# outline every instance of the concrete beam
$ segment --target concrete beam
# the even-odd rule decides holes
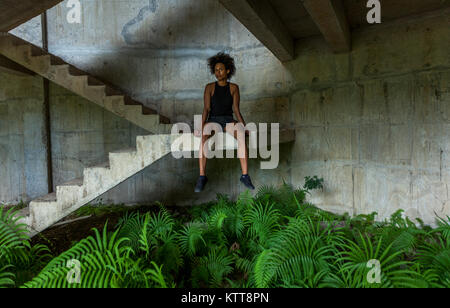
[[[2,55],[0,55],[0,70],[17,75],[24,76],[33,76],[36,74],[35,73],[16,63],[7,58]]]
[[[13,0],[2,0],[0,3],[0,32],[7,32],[35,17],[59,3],[63,0],[19,0],[21,1]]]
[[[304,6],[334,52],[338,53],[351,51],[351,37],[349,24],[347,19],[342,0],[301,0]]]
[[[290,34],[288,30],[271,6],[268,0],[219,0],[220,3],[246,27],[251,33],[275,55],[281,62],[290,61],[294,59],[294,39]]]

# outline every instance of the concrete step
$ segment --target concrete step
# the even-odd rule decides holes
[[[124,99],[124,103],[125,105],[136,106],[141,106],[142,108],[142,114],[147,115],[153,115],[158,114],[157,111],[145,106],[141,103],[136,101],[128,96],[125,96]]]
[[[102,189],[102,186],[113,181],[111,174],[111,170],[109,162],[107,163],[103,163],[96,166],[89,167],[84,169],[83,174],[84,181],[83,184],[84,188],[83,194],[87,195],[91,195],[97,191]]]
[[[66,183],[60,185],[57,187],[68,187],[72,186],[77,187],[83,186],[83,178],[79,178],[75,179]]]
[[[105,84],[99,80],[93,77],[88,75],[89,79],[88,80],[88,85],[93,86],[105,86]]]
[[[105,87],[106,86],[92,85],[86,85],[85,89],[84,90],[85,97],[86,97],[92,101],[99,102],[104,102],[102,101],[106,98]]]
[[[120,177],[124,174],[133,174],[144,168],[145,165],[140,158],[135,148],[132,148],[123,150],[109,153],[109,163],[111,167],[111,175],[114,179],[118,179]]]
[[[57,198],[56,193],[52,193],[45,196],[40,197],[32,201],[34,203],[41,203],[56,202],[57,200]]]
[[[61,206],[63,210],[70,208],[71,205],[77,202],[77,200],[82,199],[83,194],[84,190],[83,184],[84,180],[83,178],[79,178],[63,184],[56,187],[56,191],[57,201]]]
[[[19,218],[17,221],[18,224],[24,224],[25,226],[29,226],[31,225],[31,221],[30,210],[29,206],[18,211],[16,215],[14,216]]]
[[[51,60],[51,56],[48,54],[45,54],[41,55],[34,55],[30,58],[34,61],[37,62],[46,62],[50,65]]]
[[[29,59],[31,55],[31,46],[27,45],[18,45],[20,46],[16,46],[15,53],[22,59]]]
[[[67,63],[62,59],[54,55],[50,54],[51,56],[51,64],[54,65],[70,65]]]
[[[30,54],[32,57],[37,56],[49,55],[47,51],[44,50],[44,49],[34,45],[30,46],[32,47],[31,50],[31,54]]]
[[[71,91],[78,93],[82,93],[82,96],[85,97],[85,95],[84,91],[87,85],[88,80],[88,76],[84,75],[76,76],[74,76],[69,73],[66,78],[67,78],[70,88]]]
[[[171,149],[171,145],[176,136],[174,136],[167,134],[157,134],[159,135],[138,136],[136,142],[137,148],[137,152],[140,158],[144,165],[149,165],[155,161],[166,155],[170,153]]]
[[[54,64],[51,64],[50,68],[50,72],[54,74],[55,75],[49,76],[55,80],[58,80],[58,83],[61,84],[61,81],[66,81],[66,78],[69,74],[69,65],[67,64],[62,64],[58,65]],[[58,77],[62,79],[62,80],[57,79]]]

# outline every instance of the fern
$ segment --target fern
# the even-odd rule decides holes
[[[11,252],[15,249],[31,248],[28,241],[27,230],[25,224],[19,224],[18,221],[20,218],[14,208],[12,208],[5,212],[0,210],[0,260],[5,260],[11,262],[14,256]]]
[[[162,266],[160,267],[158,267],[156,263],[152,261],[151,263],[154,268],[152,269],[147,269],[145,273],[149,276],[152,281],[154,281],[159,288],[168,288],[167,284],[166,284],[164,276],[162,273]]]
[[[247,229],[247,235],[257,240],[263,246],[267,243],[272,233],[276,231],[280,228],[279,222],[280,216],[279,212],[273,208],[273,204],[269,204],[267,201],[264,205],[258,201],[254,206],[246,211],[244,215],[244,225]]]
[[[255,287],[260,288],[267,288],[270,284],[275,274],[275,266],[272,261],[273,259],[272,250],[264,250],[257,258],[253,270]]]
[[[189,210],[193,218],[185,224],[185,217],[175,220],[161,202],[156,202],[160,210],[156,213],[127,213],[120,219],[113,232],[107,233],[107,223],[101,232],[94,228],[94,235],[75,243],[72,248],[47,263],[49,249],[43,245],[31,246],[24,225],[17,225],[18,220],[14,212],[0,212],[0,287],[20,286],[23,281],[29,281],[22,287],[107,288],[145,288],[198,287],[264,288],[268,287],[309,288],[335,287],[340,288],[415,287],[450,288],[450,264],[449,229],[450,219],[438,218],[438,227],[435,231],[418,220],[418,226],[398,211],[382,223],[375,220],[377,213],[361,215],[352,218],[347,213],[342,216],[324,211],[305,201],[306,193],[322,187],[323,180],[315,177],[306,179],[304,188],[296,189],[284,182],[282,187],[262,186],[254,198],[245,190],[234,203],[225,195],[217,194],[217,201],[204,204]],[[369,283],[368,275],[370,270],[367,263],[372,260],[379,260],[381,284]],[[70,260],[78,260],[80,265],[80,283],[69,283],[68,278],[75,270],[66,266]]]
[[[299,284],[307,285],[306,281],[312,281],[314,285],[319,283],[318,277],[323,277],[330,269],[329,263],[338,250],[332,245],[326,245],[324,241],[325,233],[321,234],[317,234],[319,227],[304,220],[291,218],[286,228],[282,229],[271,239],[270,243],[271,249],[263,252],[259,257],[254,269],[255,273],[255,279],[258,287],[268,287],[270,283]],[[327,234],[331,242],[335,236]],[[271,277],[271,282],[267,281],[267,277]]]
[[[179,234],[178,239],[179,244],[182,250],[187,256],[192,257],[196,254],[196,252],[207,245],[203,237],[204,228],[201,224],[197,223],[189,223],[188,225],[183,227]]]
[[[43,267],[43,266],[51,256],[48,247],[44,245],[39,245],[31,246],[27,228],[25,224],[19,224],[18,222],[21,218],[15,207],[7,211],[0,211],[0,286],[16,286],[31,278],[34,273]]]
[[[445,219],[438,217],[436,219],[438,227],[438,228],[433,232],[442,234],[442,236],[447,243],[449,243],[450,241],[450,216],[447,216],[447,222]]]
[[[382,247],[383,238],[379,239],[374,247],[372,241],[366,236],[361,235],[358,242],[348,241],[348,244],[342,244],[341,247],[344,251],[340,253],[341,259],[345,264],[339,269],[349,275],[354,275],[355,279],[359,279],[361,283],[360,286],[367,287],[401,287],[410,286],[412,281],[417,277],[415,272],[407,269],[412,263],[400,259],[401,251],[392,253],[392,243],[384,249]],[[381,285],[372,283],[367,280],[367,276],[370,270],[367,265],[370,260],[379,260],[381,268]]]
[[[431,269],[439,276],[439,279],[442,284],[447,285],[450,281],[450,242],[447,241],[439,237],[438,239],[423,243],[418,249],[416,261],[424,268]]]
[[[228,255],[226,250],[222,249],[218,247],[214,247],[209,251],[208,255],[200,258],[199,259],[197,266],[193,273],[194,285],[201,281],[214,288],[221,287],[226,276],[230,274],[233,270],[232,263],[233,265],[233,260],[232,256]]]
[[[107,233],[107,225],[106,223],[102,234],[96,229],[94,229],[95,237],[91,236],[86,239],[81,241],[66,252],[52,260],[33,280],[25,284],[24,287],[32,288],[79,287],[87,288],[110,287],[116,275],[126,269],[125,264],[131,252],[130,248],[126,246],[121,247],[121,243],[128,240],[125,238],[117,239],[118,230],[109,237]],[[81,275],[81,279],[80,284],[74,284],[70,282],[67,276],[70,270],[67,266],[69,260],[78,260],[81,265],[80,271]]]
[[[0,288],[8,287],[10,286],[14,286],[15,284],[15,280],[14,282],[15,276],[9,269],[13,267],[10,265],[6,265],[1,268],[0,269]]]

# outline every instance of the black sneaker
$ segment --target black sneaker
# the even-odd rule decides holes
[[[249,189],[254,190],[255,188],[252,183],[251,180],[250,176],[248,175],[242,175],[240,179],[241,182]]]
[[[207,177],[206,176],[204,177],[199,177],[199,178],[196,185],[195,190],[196,193],[199,193],[203,191],[205,186],[208,181]]]

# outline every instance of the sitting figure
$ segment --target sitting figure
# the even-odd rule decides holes
[[[200,170],[200,175],[195,188],[195,192],[202,192],[208,180],[206,173],[207,158],[204,151],[204,144],[214,135],[205,135],[203,131],[212,131],[207,126],[217,122],[221,126],[223,131],[233,135],[238,141],[238,149],[242,172],[240,180],[248,189],[255,190],[248,172],[248,156],[245,135],[241,130],[246,126],[245,122],[240,112],[240,95],[238,85],[229,82],[236,70],[233,58],[224,53],[220,53],[208,59],[208,64],[212,74],[215,74],[217,81],[206,86],[204,96],[204,107],[202,121],[202,131],[195,130],[195,135],[202,138],[200,148],[200,156],[199,160]],[[233,111],[238,120],[237,122],[233,117]],[[235,126],[236,123],[242,123],[243,126],[239,125]],[[237,138],[243,134],[244,138]]]

